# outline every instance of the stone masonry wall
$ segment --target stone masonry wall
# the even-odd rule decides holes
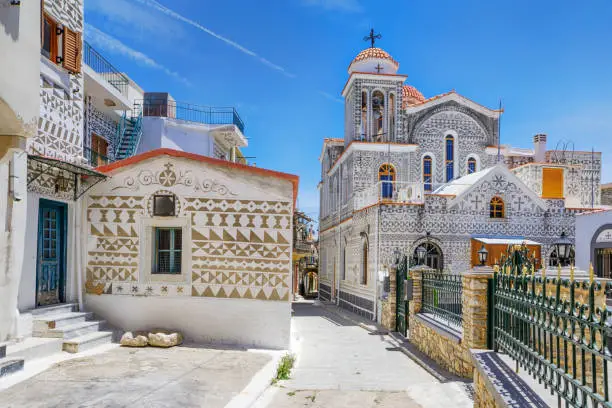
[[[495,399],[491,394],[486,386],[484,379],[479,371],[475,369],[474,374],[474,408],[497,408],[500,406],[495,403]]]

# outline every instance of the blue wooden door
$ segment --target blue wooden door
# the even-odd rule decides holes
[[[38,252],[37,261],[37,306],[42,306],[64,302],[65,268],[66,223],[66,206],[63,204],[45,200],[41,200],[39,210]]]

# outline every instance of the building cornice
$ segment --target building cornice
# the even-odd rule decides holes
[[[385,143],[379,142],[368,142],[352,141],[349,145],[338,158],[331,167],[327,174],[332,175],[343,161],[354,151],[388,152],[391,153],[400,153],[415,152],[419,146],[415,144]]]
[[[375,80],[379,80],[383,79],[388,80],[397,80],[403,83],[408,77],[407,75],[393,74],[386,74],[382,73],[380,74],[372,73],[356,72],[351,73],[344,86],[341,93],[341,95],[345,98],[349,87],[355,79]]]

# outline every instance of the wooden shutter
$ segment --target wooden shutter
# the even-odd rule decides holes
[[[564,168],[543,168],[542,187],[542,197],[547,198],[564,198]]]
[[[66,69],[72,73],[80,73],[81,69],[82,51],[82,34],[71,30],[64,26],[63,41],[63,64]]]

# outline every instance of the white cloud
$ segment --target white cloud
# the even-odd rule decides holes
[[[107,32],[112,32],[122,38],[127,38],[150,43],[153,37],[156,43],[163,42],[175,42],[176,39],[183,36],[183,31],[181,25],[171,19],[166,15],[153,9],[144,8],[132,0],[88,0],[85,2],[86,16],[89,22],[89,15],[95,15],[104,19],[96,18],[95,22],[102,29]]]
[[[358,0],[302,0],[303,5],[320,7],[326,10],[331,10],[329,11],[337,10],[347,12],[362,12],[363,8]]]
[[[275,64],[251,50],[215,32],[188,18],[177,13],[154,0],[135,0],[142,4],[146,5],[176,20],[192,26],[238,50],[245,54],[255,58],[265,65],[279,72],[288,77],[292,78],[296,75],[287,72],[285,68],[279,65]]]
[[[119,40],[101,31],[90,24],[86,24],[85,31],[86,38],[91,44],[106,51],[126,56],[127,57],[142,65],[159,70],[172,77],[188,85],[190,85],[189,81],[177,73],[167,68],[143,53],[133,49],[123,43]]]
[[[336,97],[331,94],[324,91],[318,91],[318,93],[327,99],[328,99],[334,102],[340,103],[344,103],[344,101],[340,98]]]

